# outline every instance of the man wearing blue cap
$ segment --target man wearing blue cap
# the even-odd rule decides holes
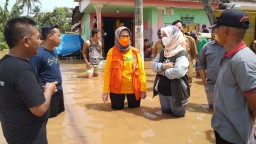
[[[214,92],[214,99],[212,123],[211,124],[214,130],[217,144],[237,143],[242,144],[254,144],[254,121],[256,114],[256,56],[245,44],[243,40],[247,29],[249,28],[249,20],[247,15],[243,11],[236,9],[230,9],[224,11],[221,15],[217,22],[212,27],[214,28],[217,35],[219,44],[224,46],[226,53],[223,59],[221,60],[219,73],[215,87]]]

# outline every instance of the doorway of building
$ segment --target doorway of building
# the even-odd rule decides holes
[[[123,21],[125,26],[130,29],[132,33],[134,33],[133,24],[133,18],[113,17],[104,17],[102,18],[103,24],[103,28],[102,26],[103,34],[103,39],[102,39],[104,51],[103,52],[103,57],[105,57],[106,58],[108,50],[114,46],[115,35],[115,31],[118,26],[120,21]],[[132,40],[133,42],[133,39]]]

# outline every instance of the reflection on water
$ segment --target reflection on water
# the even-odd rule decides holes
[[[157,116],[148,112],[144,112],[144,114],[146,117],[154,119],[158,117]]]
[[[186,116],[183,118],[175,118],[161,112],[160,107],[159,98],[157,97],[152,98],[152,88],[155,75],[150,68],[150,61],[145,61],[145,67],[148,85],[147,98],[142,100],[141,107],[132,109],[125,107],[125,110],[111,110],[110,99],[104,104],[102,100],[103,80],[103,70],[102,68],[98,78],[86,79],[86,72],[83,60],[62,60],[60,65],[63,78],[63,83],[66,111],[55,118],[49,119],[47,126],[47,136],[50,144],[117,144],[121,143],[130,144],[199,144],[211,144],[215,142],[214,138],[214,134],[210,124],[212,112],[204,106],[207,102],[203,87],[200,83],[201,79],[195,79],[193,85],[192,83],[190,102],[187,107]],[[2,135],[0,133],[0,144],[4,143]]]

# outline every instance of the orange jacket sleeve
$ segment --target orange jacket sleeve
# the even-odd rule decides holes
[[[141,86],[140,91],[145,92],[146,92],[147,87],[146,86],[146,76],[143,63],[142,64],[142,60],[139,54],[139,52],[137,55],[138,59],[138,63],[140,71],[140,73],[139,78],[141,82]]]
[[[104,82],[103,89],[103,93],[110,93],[110,85],[111,69],[111,64],[112,58],[113,48],[111,48],[108,52],[105,65],[104,70]]]

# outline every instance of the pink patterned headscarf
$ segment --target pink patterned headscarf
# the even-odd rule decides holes
[[[165,46],[164,55],[166,58],[171,57],[175,55],[182,50],[184,50],[186,45],[186,44],[183,34],[179,29],[177,26],[171,25],[173,26],[168,26],[161,28],[161,31],[166,33],[167,37],[168,38],[170,39],[170,43]]]

